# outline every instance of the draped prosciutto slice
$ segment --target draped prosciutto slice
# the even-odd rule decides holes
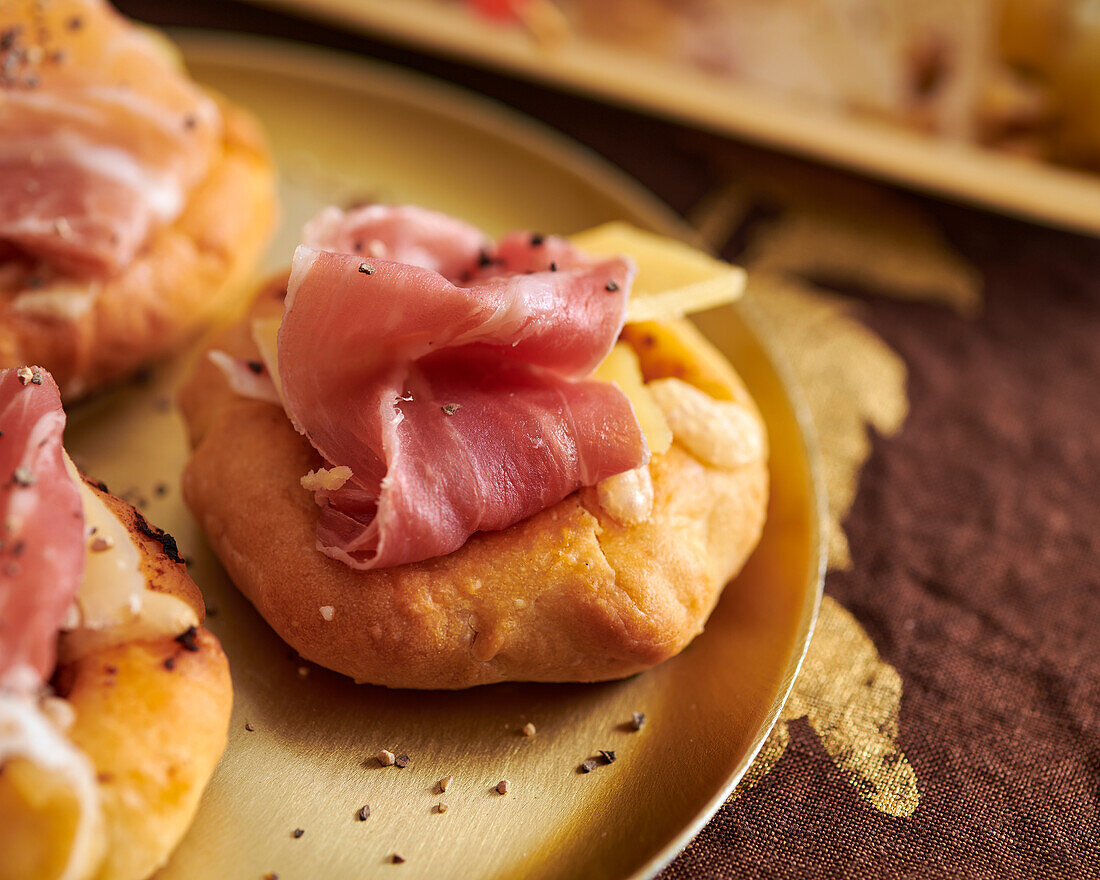
[[[57,634],[80,585],[84,566],[84,517],[78,488],[66,468],[62,443],[65,418],[57,386],[48,372],[32,367],[21,376],[13,369],[0,371],[0,587],[0,686],[25,688],[48,678],[54,666]]]
[[[319,547],[328,554],[358,568],[384,567],[449,553],[461,547],[474,531],[503,529],[554,504],[578,488],[639,465],[645,452],[629,402],[614,386],[599,382],[570,382],[553,374],[482,352],[432,357],[412,366],[402,383],[378,384],[369,410],[356,416],[352,430],[377,437],[379,442],[352,449],[342,461],[352,467],[354,477],[337,490],[315,492],[323,508],[318,523]]]
[[[222,122],[215,103],[188,80],[161,41],[123,19],[103,0],[8,0],[0,5],[0,242],[75,277],[103,277],[127,267],[153,231],[178,217],[192,188],[205,176],[219,149]]]
[[[314,249],[384,259],[428,269],[451,278],[457,277],[476,263],[488,245],[485,235],[475,227],[455,218],[413,206],[391,206],[378,204],[364,207],[348,214],[333,206],[324,209],[304,226],[302,244]]]
[[[379,568],[452,553],[476,531],[504,528],[549,507],[577,489],[645,463],[649,454],[627,397],[614,385],[585,379],[612,347],[621,329],[633,266],[623,259],[587,260],[562,240],[517,233],[490,249],[472,235],[459,249],[451,239],[432,245],[447,219],[418,209],[373,208],[372,226],[387,253],[409,253],[413,244],[430,255],[419,262],[448,267],[449,277],[419,265],[301,245],[295,254],[278,344],[278,366],[287,414],[331,467],[349,467],[352,475],[340,488],[319,490],[318,547],[355,568]],[[331,213],[326,222],[335,233],[313,241],[349,242]],[[347,228],[363,228],[362,211],[344,217]],[[386,238],[387,219],[403,231],[393,241]],[[453,256],[464,247],[465,261]]]

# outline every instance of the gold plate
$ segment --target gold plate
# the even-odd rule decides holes
[[[249,0],[260,5],[275,6],[404,43],[528,76],[827,162],[949,198],[968,202],[1045,223],[1100,236],[1100,175],[1016,157],[968,143],[950,142],[870,118],[802,105],[657,57],[652,57],[577,35],[549,46],[540,45],[527,30],[480,20],[460,4],[433,0]]]
[[[179,499],[178,476],[186,455],[182,424],[167,404],[189,358],[163,365],[148,383],[107,394],[70,414],[69,447],[80,463],[116,491],[144,503],[150,519],[175,533],[214,614],[208,619],[230,656],[236,692],[230,742],[190,832],[159,878],[258,878],[272,870],[284,878],[347,878],[398,870],[407,877],[647,877],[669,861],[731,793],[776,720],[809,639],[821,589],[821,496],[804,430],[806,419],[739,310],[724,307],[703,315],[698,323],[738,367],[765,414],[772,442],[772,502],[763,541],[742,575],[728,587],[704,634],[678,658],[626,681],[593,685],[500,685],[453,693],[409,692],[362,686],[296,659],[227,580]],[[615,218],[672,234],[684,233],[676,217],[622,175],[550,132],[459,92],[389,69],[288,44],[191,34],[182,39],[186,57],[196,77],[255,110],[267,126],[281,171],[284,217],[268,268],[287,264],[301,223],[323,204],[361,197],[417,202],[466,217],[494,233],[518,226],[567,233]],[[372,757],[381,747],[411,756],[407,769],[382,768]],[[619,760],[582,775],[577,766],[600,749],[615,750]],[[633,711],[645,712],[649,721],[639,733],[627,729]],[[433,787],[445,775],[455,780],[443,799]],[[519,733],[528,720],[538,727],[534,738]],[[512,785],[506,796],[493,789],[505,777]],[[355,817],[363,804],[371,807],[366,822]]]

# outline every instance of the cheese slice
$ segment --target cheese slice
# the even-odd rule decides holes
[[[148,589],[148,577],[142,569],[141,552],[129,530],[94,491],[84,483],[72,463],[66,458],[67,465],[80,490],[87,535],[84,575],[61,642],[61,653],[65,662],[70,662],[94,650],[134,640],[178,635],[200,622],[191,606],[176,596]]]
[[[282,314],[253,319],[251,327],[251,335],[259,351],[261,359],[266,367],[279,399],[283,401],[283,393],[278,365],[278,355],[277,338],[282,319]]]
[[[641,230],[622,222],[611,222],[571,236],[570,241],[581,250],[593,256],[627,256],[633,260],[638,270],[632,287],[627,309],[627,323],[668,320],[733,302],[743,294],[746,277],[744,269],[714,258],[683,242]]]
[[[672,434],[664,413],[655,400],[644,382],[637,354],[629,344],[620,342],[616,344],[593,373],[593,378],[616,384],[630,400],[651,453],[656,454],[667,452],[672,442]]]

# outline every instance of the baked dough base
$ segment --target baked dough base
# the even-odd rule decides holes
[[[638,527],[621,527],[601,509],[591,487],[504,531],[476,533],[461,549],[446,556],[384,570],[356,571],[316,550],[317,505],[298,479],[324,463],[278,406],[235,396],[219,370],[204,358],[181,392],[181,404],[195,450],[183,476],[184,497],[234,582],[278,634],[306,659],[362,682],[405,688],[455,689],[501,681],[596,681],[630,676],[678,653],[701,631],[725,584],[739,570],[760,537],[767,504],[768,476],[765,458],[731,471],[706,466],[677,444],[650,464],[656,499],[651,519]],[[687,322],[634,325],[624,337],[636,347],[647,379],[673,375],[757,410],[733,369]],[[232,328],[216,346],[240,357],[257,358],[247,321]],[[280,313],[285,277],[270,282],[253,307],[253,316]],[[334,609],[331,621],[321,615],[323,605]]]
[[[276,219],[274,168],[259,123],[244,110],[219,99],[225,129],[222,155],[191,195],[181,215],[169,226],[158,231],[126,270],[98,285],[85,310],[69,314],[63,305],[26,305],[35,292],[11,281],[0,281],[0,366],[9,367],[32,363],[47,367],[58,383],[67,401],[126,377],[143,365],[181,347],[216,318],[243,308],[250,290],[247,282]]]
[[[53,679],[58,695],[66,699],[76,715],[67,738],[90,759],[96,770],[103,817],[102,863],[86,866],[80,877],[101,880],[144,880],[165,863],[192,822],[201,795],[226,745],[232,698],[228,661],[216,637],[201,626],[195,636],[193,652],[172,637],[137,641],[95,651],[74,662],[59,666]],[[89,483],[127,526],[141,550],[142,565],[150,589],[176,595],[192,607],[201,622],[205,616],[204,602],[183,563],[172,560],[162,544],[139,527],[140,515],[129,505]],[[14,864],[24,863],[23,854],[62,845],[72,828],[55,827],[71,818],[46,812],[38,817],[17,816],[19,823],[0,822],[0,852]],[[5,810],[21,809],[8,798],[0,798]]]

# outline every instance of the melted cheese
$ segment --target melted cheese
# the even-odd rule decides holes
[[[746,275],[743,269],[714,258],[680,241],[646,232],[621,222],[612,222],[569,237],[571,242],[582,251],[593,256],[616,256],[625,254],[635,262],[637,270],[627,307],[627,323],[668,320],[736,301],[743,292]]]
[[[600,482],[597,487],[599,504],[614,520],[625,526],[635,526],[647,521],[652,513],[654,498],[654,489],[648,465],[644,466],[609,477]]]
[[[0,764],[5,770],[0,776],[0,814],[6,809],[17,811],[0,829],[0,850],[3,854],[0,876],[48,876],[63,880],[78,880],[93,874],[103,854],[102,814],[95,770],[88,758],[72,744],[34,696],[0,690]]]
[[[761,424],[751,411],[737,402],[716,400],[697,388],[676,378],[666,378],[653,381],[646,386],[664,413],[675,440],[702,462],[726,469],[734,469],[760,460],[765,455],[765,439]]]
[[[634,349],[627,343],[621,342],[616,344],[593,373],[593,378],[616,384],[630,401],[650,452],[655,455],[667,452],[672,442],[672,434],[664,414],[653,398],[644,382],[638,357]]]
[[[96,493],[80,479],[73,465],[67,462],[80,490],[88,539],[86,548],[84,577],[75,601],[75,611],[65,623],[76,625],[66,628],[61,647],[65,661],[70,662],[93,650],[134,640],[178,635],[199,622],[194,610],[178,597],[148,589],[148,578],[142,567],[141,552],[129,530]]]
[[[19,293],[12,301],[12,308],[14,312],[40,317],[71,321],[76,321],[89,312],[99,290],[98,282],[80,285],[64,280],[60,280],[45,287],[25,290]]]

